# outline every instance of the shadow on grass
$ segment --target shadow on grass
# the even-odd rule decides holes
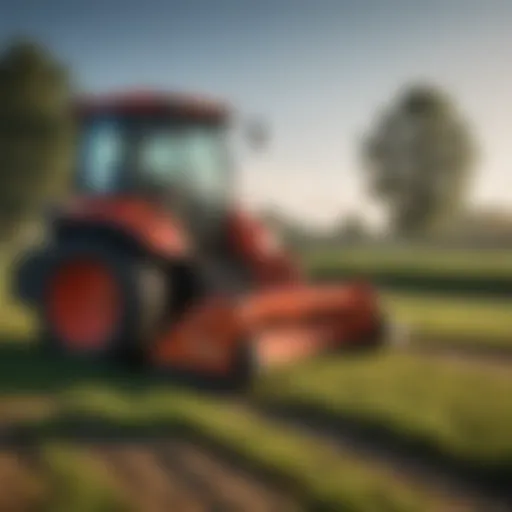
[[[62,391],[81,383],[101,382],[111,384],[123,388],[136,388],[142,386],[144,382],[138,372],[126,370],[107,363],[102,364],[51,357],[40,352],[38,345],[21,341],[11,340],[7,342],[0,339],[0,394],[15,393],[48,393]]]
[[[184,375],[164,370],[158,370],[139,364],[129,364],[71,359],[43,353],[37,344],[21,340],[5,340],[0,337],[0,396],[19,393],[28,394],[34,393],[38,394],[60,392],[83,385],[105,386],[111,391],[147,391],[156,386],[184,387],[217,394],[233,391],[232,387],[227,383],[194,376]]]
[[[142,366],[130,367],[120,364],[104,362],[70,360],[41,353],[37,345],[20,340],[0,340],[0,403],[4,400],[13,403],[23,404],[23,397],[47,399],[56,406],[47,414],[12,421],[0,411],[0,446],[29,446],[51,441],[107,442],[143,440],[174,437],[195,437],[189,420],[184,419],[169,403],[170,407],[162,406],[163,413],[148,414],[133,409],[131,398],[154,396],[163,391],[166,400],[172,401],[173,396],[183,404],[182,391],[192,392],[194,396],[222,397],[231,394],[231,390],[220,383],[213,383],[198,379],[189,379],[163,372],[156,372]],[[81,390],[85,390],[85,396],[79,394]]]

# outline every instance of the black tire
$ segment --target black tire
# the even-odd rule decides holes
[[[43,348],[45,352],[66,356],[97,359],[120,359],[131,361],[144,359],[145,349],[154,338],[163,321],[170,292],[170,281],[156,263],[140,254],[119,247],[100,237],[84,237],[63,242],[52,255],[43,283],[43,297],[52,277],[63,263],[85,257],[100,261],[107,266],[115,277],[121,292],[122,301],[120,321],[109,338],[104,340],[99,349],[71,354],[65,341],[60,339],[49,319],[47,303],[42,299],[40,308]]]

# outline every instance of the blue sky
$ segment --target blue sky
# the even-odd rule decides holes
[[[240,163],[243,170],[239,186],[246,200],[253,204],[274,203],[299,216],[323,223],[349,211],[360,211],[373,218],[379,215],[364,191],[356,144],[378,112],[405,82],[427,79],[450,90],[475,128],[483,152],[472,192],[472,200],[479,204],[508,206],[512,201],[512,148],[509,140],[512,129],[512,2],[508,0],[293,0],[108,0],[87,2],[72,0],[17,0],[1,7],[0,34],[7,40],[10,36],[23,34],[39,38],[74,67],[80,83],[85,89],[105,90],[132,85],[146,85],[208,92],[228,99],[248,115],[260,115],[270,122],[273,142],[264,155],[241,154]]]

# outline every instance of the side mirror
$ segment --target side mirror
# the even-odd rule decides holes
[[[246,136],[248,143],[252,149],[256,151],[260,151],[268,147],[270,140],[268,126],[262,121],[257,120],[253,120],[248,122],[246,126]]]

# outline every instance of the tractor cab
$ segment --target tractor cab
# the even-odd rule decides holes
[[[74,185],[76,194],[87,197],[106,196],[134,197],[166,207],[187,226],[189,232],[199,241],[206,242],[217,238],[230,202],[231,180],[231,164],[227,141],[228,111],[220,105],[189,97],[165,94],[132,94],[82,99],[78,105],[80,123],[78,165]]]

